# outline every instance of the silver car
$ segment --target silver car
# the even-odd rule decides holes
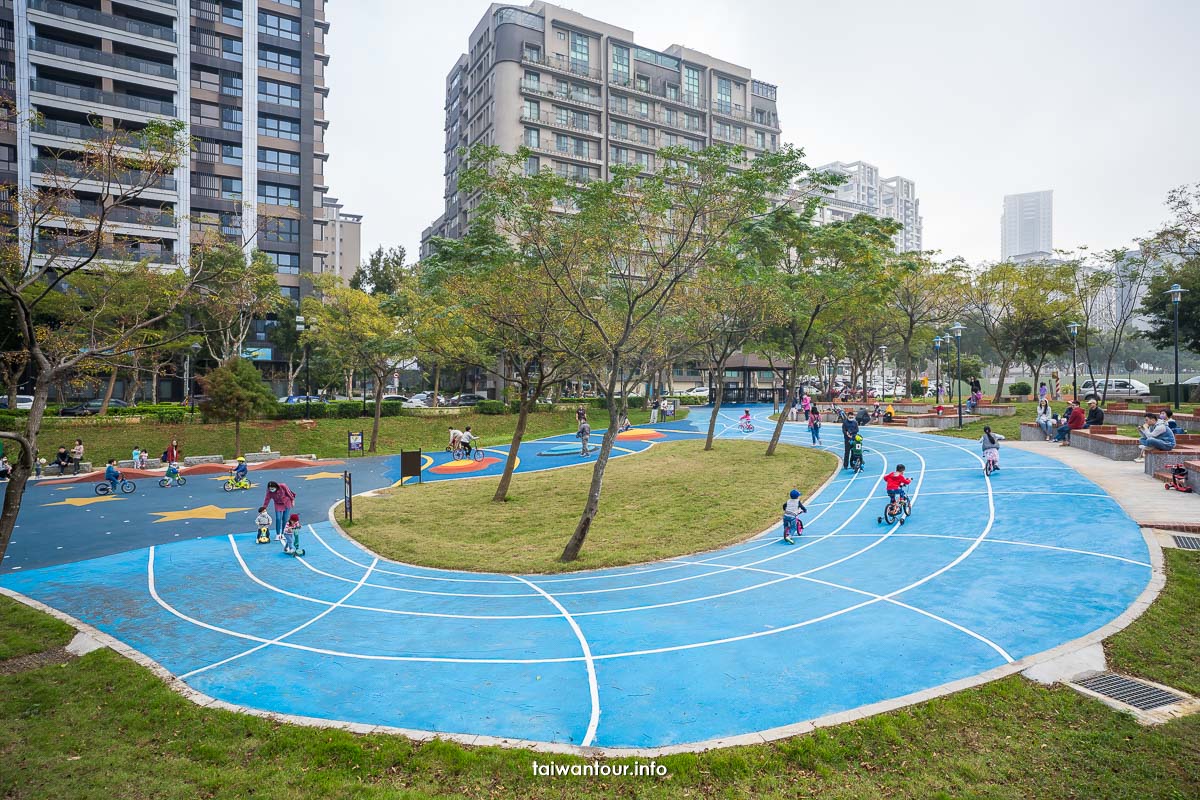
[[[1113,378],[1108,380],[1085,381],[1080,384],[1081,393],[1085,401],[1094,399],[1099,400],[1103,396],[1106,400],[1148,398],[1150,395],[1149,386],[1137,380]]]

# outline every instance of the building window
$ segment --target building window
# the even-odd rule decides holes
[[[686,128],[692,130],[701,130],[701,119],[699,115],[691,114],[685,114],[685,118]]]
[[[237,144],[221,143],[221,162],[233,166],[242,166],[242,146]]]
[[[279,82],[259,77],[258,86],[258,100],[291,107],[299,107],[301,90],[299,86]]]
[[[540,88],[540,73],[526,70],[524,74],[524,84],[527,88],[538,89]]]
[[[280,289],[280,294],[298,308],[300,300],[300,292],[299,287],[281,286]]]
[[[220,78],[221,85],[220,90],[221,94],[240,97],[243,93],[243,84],[242,75],[226,71],[221,73]]]
[[[688,66],[684,66],[684,93],[688,102],[694,105],[698,105],[700,101],[700,74],[698,69]]]
[[[299,54],[289,51],[260,44],[258,62],[259,66],[293,74],[301,74],[301,60]],[[239,48],[242,43],[238,42]]]
[[[524,143],[526,147],[535,148],[539,147],[540,143],[540,129],[527,127],[524,130]]]
[[[258,31],[262,33],[294,41],[300,41],[300,35],[301,25],[299,20],[293,18],[281,16],[260,10],[258,17]]]
[[[646,92],[650,92],[650,79],[646,76],[642,75],[638,75],[636,79],[636,87],[639,91]]]
[[[629,60],[629,49],[623,46],[613,45],[612,50],[612,77],[615,83],[624,86],[629,86],[630,63]]]
[[[666,95],[669,99],[677,101],[680,99],[680,86],[673,84],[666,84]]]
[[[718,76],[717,81],[717,99],[716,101],[717,109],[725,113],[729,113],[732,107],[731,90],[731,81],[727,78]]]
[[[218,127],[220,124],[220,116],[219,107],[213,104],[196,101],[192,101],[191,106],[191,121],[193,125],[202,125],[212,127]]]
[[[223,22],[238,27],[243,27],[243,8],[239,5],[223,5],[221,17]]]
[[[570,57],[570,65],[572,70],[588,70],[590,60],[589,47],[589,39],[586,35],[575,32],[571,32]]]
[[[523,115],[526,119],[540,120],[540,104],[538,100],[524,100]]]
[[[761,150],[766,149],[766,134],[762,131],[755,131],[756,147]]]
[[[258,188],[258,202],[262,203],[281,206],[299,207],[300,201],[300,190],[296,187],[260,182]]]
[[[226,177],[221,177],[221,195],[222,199],[231,200],[241,200],[243,191],[241,179]]]
[[[283,253],[268,251],[264,251],[265,255],[275,264],[277,273],[284,274],[299,274],[300,260],[299,254],[295,253]]]
[[[226,130],[239,131],[242,129],[242,113],[241,109],[225,106],[221,106],[221,127]]]
[[[301,125],[299,121],[292,119],[266,114],[260,114],[258,124],[258,134],[296,141],[300,140]]]
[[[260,169],[289,174],[300,174],[301,154],[260,147],[258,147],[258,165]]]
[[[650,107],[648,102],[643,100],[638,100],[636,103],[636,111],[637,115],[643,118],[650,118]]]
[[[526,158],[525,169],[525,174],[530,176],[535,175],[539,172],[540,166],[540,162],[538,156],[530,156]]]
[[[230,60],[240,62],[243,60],[243,44],[241,40],[227,37],[222,37],[222,56]]]
[[[220,73],[205,70],[193,69],[191,75],[191,84],[193,88],[215,92],[219,92],[221,88]]]
[[[666,108],[664,111],[664,117],[666,124],[674,126],[680,126],[680,121],[679,113],[677,110],[670,108]]]

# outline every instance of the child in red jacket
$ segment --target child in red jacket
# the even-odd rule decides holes
[[[907,496],[903,488],[913,482],[905,476],[905,465],[899,463],[894,471],[884,476],[889,501],[894,501],[898,496],[906,498]]]

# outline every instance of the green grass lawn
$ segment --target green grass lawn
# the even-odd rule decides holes
[[[24,605],[0,597],[0,661],[43,651],[67,644],[73,636],[73,629],[68,625],[46,614],[34,610]]]
[[[233,459],[234,429],[231,423],[192,423],[173,425],[148,422],[129,424],[115,422],[90,422],[78,425],[47,417],[39,437],[40,453],[49,460],[60,444],[70,447],[76,437],[83,439],[88,460],[101,465],[110,458],[127,459],[134,446],[146,447],[153,456],[162,452],[173,438],[177,438],[185,455],[221,455]],[[266,445],[283,454],[315,453],[320,457],[345,457],[348,431],[365,431],[364,445],[368,443],[372,419],[325,419],[304,423],[297,421],[254,421],[242,424],[242,445],[245,450],[256,451]],[[469,425],[487,446],[509,443],[516,423],[516,414],[488,415],[473,413],[456,416],[442,417],[395,416],[382,418],[378,448],[378,453],[395,453],[403,449],[441,450],[446,446],[448,426],[463,427]],[[576,427],[574,411],[534,413],[530,415],[526,435],[530,439],[574,431]],[[608,427],[608,411],[593,409],[588,413],[592,427]],[[636,425],[648,421],[649,411],[630,411],[630,421]]]
[[[105,649],[70,663],[0,677],[0,796],[14,800],[92,798],[131,800],[213,798],[354,798],[711,798],[966,799],[1117,798],[1179,800],[1200,796],[1200,714],[1149,728],[1067,688],[1044,688],[1017,676],[894,712],[774,743],[657,759],[669,770],[666,778],[546,778],[533,775],[532,763],[584,764],[582,759],[495,748],[469,748],[442,742],[419,744],[397,737],[305,728],[196,706],[173,692],[149,672]],[[1200,553],[1168,552],[1169,582],[1156,607],[1108,643],[1119,668],[1185,688],[1200,659],[1196,623],[1184,624],[1200,578]],[[0,597],[0,641],[26,622],[10,614],[12,601]],[[1152,650],[1165,643],[1171,652],[1165,659]]]
[[[355,500],[355,522],[347,531],[370,549],[389,558],[436,567],[513,573],[543,573],[637,563],[719,547],[748,537],[779,521],[780,509],[790,488],[799,488],[807,498],[838,465],[831,453],[786,446],[767,459],[762,442],[721,441],[708,453],[700,440],[661,443],[638,455],[613,459],[606,470],[599,512],[578,560],[564,565],[557,560],[576,525],[584,505],[592,473],[592,464],[515,476],[508,503],[492,503],[497,478],[436,482],[387,490],[381,497]]]

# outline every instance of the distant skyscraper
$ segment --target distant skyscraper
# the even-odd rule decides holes
[[[1039,191],[1004,196],[1004,208],[1001,221],[1001,258],[1005,260],[1049,257],[1053,253],[1052,234],[1052,190]]]
[[[840,174],[845,178],[845,182],[830,190],[823,206],[818,212],[818,223],[826,223],[849,219],[858,214],[863,213],[882,218],[891,218],[904,226],[893,238],[898,252],[918,251],[922,249],[923,222],[914,181],[900,176],[881,178],[879,168],[862,160],[848,163],[838,161],[819,167],[814,171]]]

